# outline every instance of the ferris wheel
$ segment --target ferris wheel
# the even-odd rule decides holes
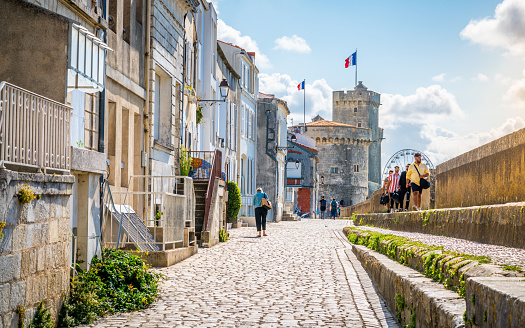
[[[390,170],[394,170],[395,166],[399,166],[400,172],[405,170],[407,164],[412,164],[414,161],[414,153],[421,153],[421,161],[428,166],[429,169],[433,169],[434,166],[430,159],[423,152],[413,149],[403,149],[398,151],[387,161],[383,170],[383,178],[387,176]]]

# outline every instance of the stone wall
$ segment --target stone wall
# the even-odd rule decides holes
[[[12,311],[20,304],[24,305],[27,311],[27,321],[31,320],[38,305],[42,300],[55,316],[62,302],[62,293],[68,291],[69,285],[71,252],[70,243],[70,202],[74,177],[12,172],[4,169],[0,169],[0,220],[5,221],[4,236],[0,242],[0,327],[17,327],[18,316]],[[40,197],[27,204],[21,204],[16,195],[25,183]]]
[[[511,202],[525,201],[525,184],[521,183],[525,178],[525,129],[522,129],[463,154],[437,166],[436,189],[436,208],[465,207],[479,205],[501,204]]]

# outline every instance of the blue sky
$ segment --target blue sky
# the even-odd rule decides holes
[[[260,70],[260,91],[273,94],[288,101],[295,123],[302,122],[302,92],[295,91],[295,87],[303,78],[307,81],[307,119],[318,114],[331,120],[331,91],[354,88],[354,68],[344,69],[344,59],[358,48],[358,77],[369,89],[381,93],[380,121],[385,130],[385,140],[383,144],[383,163],[400,148],[415,148],[425,152],[436,164],[524,126],[523,113],[525,102],[525,0],[399,1],[330,1],[268,0],[255,1],[239,0],[215,0],[219,15],[219,39],[237,44],[249,51],[256,51],[256,62]]]

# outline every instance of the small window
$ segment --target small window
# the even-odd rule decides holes
[[[357,126],[359,127],[362,127],[362,123],[360,122],[359,121]]]
[[[358,111],[357,107],[354,108],[354,113],[357,113]]]
[[[354,172],[359,172],[359,166],[360,165],[356,164],[354,166]]]
[[[338,168],[336,167],[331,167],[330,169],[330,173],[335,174],[339,173],[338,172]]]

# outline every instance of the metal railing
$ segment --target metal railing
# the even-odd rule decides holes
[[[4,167],[4,164],[14,164],[34,167],[40,170],[50,169],[68,171],[71,163],[70,127],[71,107],[44,97],[6,82],[0,82],[0,167]]]
[[[189,175],[195,180],[209,180],[206,193],[205,208],[205,214],[203,230],[206,231],[208,227],[208,222],[212,200],[214,187],[216,178],[222,179],[222,152],[217,149],[214,151],[192,151],[188,153],[192,158],[192,173]]]
[[[184,229],[188,227],[194,227],[195,222],[194,215],[194,198],[193,183],[190,177],[170,176],[149,176],[140,175],[131,177],[136,185],[150,186],[150,191],[113,191],[105,189],[103,224],[104,247],[135,248],[145,251],[161,251],[182,246],[184,239]]]

